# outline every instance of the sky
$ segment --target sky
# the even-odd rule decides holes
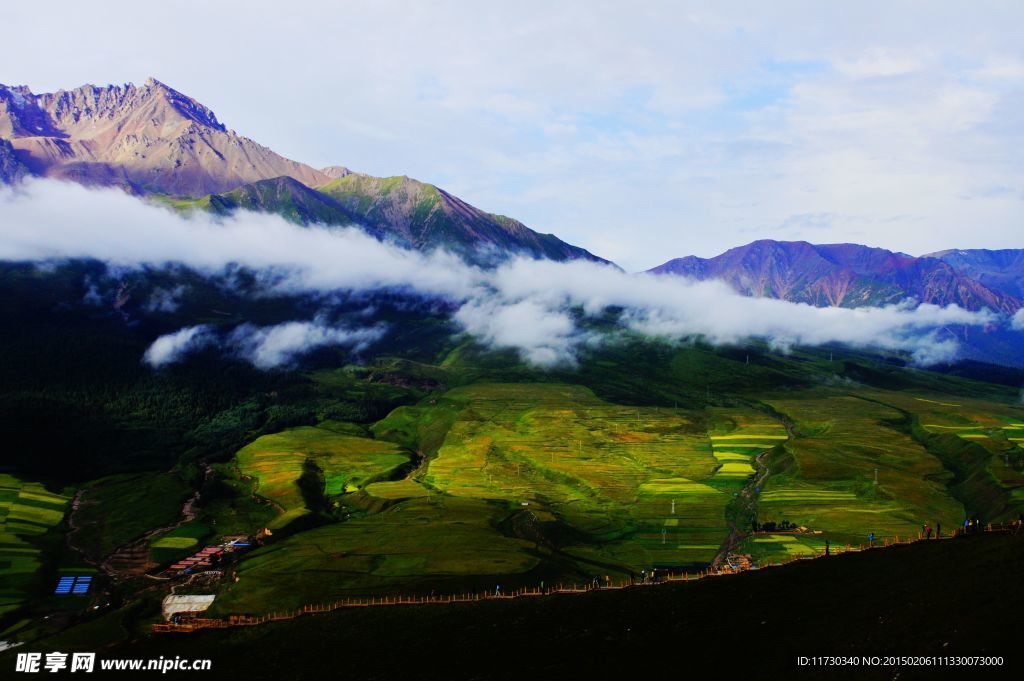
[[[487,211],[507,214],[638,272],[689,253],[707,257],[759,238],[862,243],[918,255],[946,248],[1024,247],[1024,43],[1020,40],[1024,3],[1012,2],[601,2],[397,2],[390,0],[334,2],[111,2],[52,2],[45,18],[25,2],[6,8],[1,83],[29,85],[36,93],[90,84],[142,82],[150,75],[210,106],[227,126],[289,157],[320,167],[337,164],[377,176],[406,175],[441,186]]]

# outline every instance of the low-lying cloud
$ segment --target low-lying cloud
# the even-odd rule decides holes
[[[1011,323],[1011,327],[1015,330],[1020,330],[1024,331],[1024,307],[1016,312],[1012,319]]]
[[[241,356],[258,368],[267,369],[289,364],[300,355],[321,347],[332,346],[350,346],[355,353],[363,350],[371,343],[380,338],[384,331],[382,327],[358,328],[354,329],[328,325],[319,319],[313,322],[297,321],[289,322],[269,327],[258,327],[248,324],[241,325],[232,332],[228,340]]]
[[[215,342],[215,338],[208,326],[198,325],[183,328],[173,333],[163,335],[157,338],[144,353],[143,361],[153,367],[158,368],[180,361],[185,355]]]
[[[351,328],[329,325],[320,319],[312,321],[296,321],[261,327],[246,323],[238,326],[222,337],[209,325],[190,326],[157,338],[144,353],[143,361],[156,369],[183,360],[189,353],[213,346],[219,347],[228,353],[241,357],[260,369],[270,369],[289,365],[300,356],[318,348],[330,346],[346,346],[354,352],[360,352],[384,334],[383,327]]]
[[[0,191],[0,259],[41,261],[87,257],[126,267],[179,263],[208,274],[223,274],[226,268],[241,266],[259,272],[266,293],[397,290],[448,301],[455,306],[454,320],[484,343],[518,350],[525,359],[538,365],[572,364],[579,345],[595,341],[595,334],[579,329],[577,317],[603,315],[610,307],[621,311],[620,321],[635,332],[675,340],[700,336],[718,344],[763,337],[778,348],[833,343],[907,351],[922,365],[951,359],[958,349],[950,334],[938,335],[943,326],[997,324],[1000,318],[989,311],[971,312],[955,306],[903,305],[857,309],[821,308],[771,299],[745,298],[720,282],[695,282],[677,277],[625,273],[609,266],[583,261],[564,263],[517,258],[493,270],[481,270],[446,252],[420,253],[379,242],[359,230],[303,228],[272,215],[242,212],[224,219],[202,214],[183,216],[113,190],[95,190],[68,183],[38,180]],[[242,324],[226,337],[217,337],[206,327],[188,327],[158,339],[146,353],[145,361],[156,367],[164,365],[213,342],[263,368],[285,365],[314,348],[337,344],[362,349],[382,335],[382,329],[343,327],[318,319],[264,327]],[[1013,328],[1024,328],[1024,312],[1011,320]]]

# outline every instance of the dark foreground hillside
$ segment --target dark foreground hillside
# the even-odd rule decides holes
[[[1019,674],[1023,658],[1020,620],[1024,599],[1024,534],[978,536],[851,554],[692,583],[574,596],[450,606],[397,607],[342,611],[268,626],[180,635],[162,635],[113,649],[111,657],[211,657],[218,678],[261,679],[516,679],[789,678],[1004,678]],[[834,655],[1003,655],[1005,667],[947,670],[858,666],[846,669],[797,667],[797,657]]]

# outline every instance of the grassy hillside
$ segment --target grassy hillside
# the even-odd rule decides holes
[[[1017,582],[1024,551],[1022,536],[982,536],[859,553],[697,582],[585,595],[459,605],[354,609],[256,627],[147,638],[117,646],[109,655],[129,657],[188,656],[214,659],[214,667],[251,679],[319,679],[342,670],[350,677],[370,679],[675,678],[681,669],[710,668],[725,674],[764,678],[829,679],[899,679],[936,678],[935,667],[799,667],[796,656],[987,655],[1004,657],[1004,667],[971,669],[970,678],[1017,678],[1023,665],[1014,652],[1019,631],[1012,625],[1024,604]]]
[[[489,588],[491,581],[511,585],[636,574],[653,568],[698,569],[730,550],[749,554],[755,562],[823,552],[827,541],[834,549],[866,543],[870,532],[879,538],[916,536],[923,524],[952,530],[985,502],[989,488],[959,484],[955,464],[920,437],[901,408],[883,403],[922,405],[933,411],[943,403],[907,393],[854,386],[762,394],[744,404],[695,408],[620,405],[605,401],[583,386],[558,383],[501,383],[477,382],[399,408],[370,428],[378,440],[345,440],[368,451],[388,439],[417,453],[422,463],[405,479],[336,490],[347,516],[326,518],[326,525],[294,534],[241,560],[238,581],[230,586],[214,608],[218,612],[259,612],[350,595]],[[265,493],[288,509],[307,511],[298,480],[302,461],[325,435],[312,428],[263,437],[239,453],[238,468],[264,481]],[[972,398],[973,409],[990,414],[1016,414],[1020,407]],[[307,440],[297,451],[288,442],[299,433]],[[1024,509],[1010,492],[1005,509]],[[390,465],[386,454],[375,454],[381,466]],[[770,529],[752,534],[753,521]],[[1008,432],[1015,433],[1015,421],[1005,421]]]
[[[256,494],[273,502],[283,513],[272,525],[279,527],[311,511],[327,510],[335,498],[345,493],[355,492],[373,481],[386,479],[410,460],[393,444],[332,431],[330,421],[316,427],[300,427],[261,437],[238,452],[236,459],[239,472],[244,476],[256,479]]]

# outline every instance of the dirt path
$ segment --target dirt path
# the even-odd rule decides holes
[[[741,511],[751,511],[755,505],[758,492],[769,472],[764,460],[773,450],[764,450],[754,458],[756,473],[741,490],[735,503],[739,505]],[[747,528],[738,527],[732,519],[726,521],[730,532],[711,565],[712,570],[719,570],[730,554],[734,552],[746,537],[750,534]],[[795,438],[791,421],[783,415],[772,410],[772,417],[778,419],[784,426],[789,437],[781,446]]]
[[[83,560],[97,567],[114,580],[119,580],[129,577],[143,575],[150,566],[148,543],[153,536],[172,530],[195,519],[197,515],[197,504],[200,493],[196,490],[183,502],[178,520],[172,524],[152,529],[115,549],[100,561],[95,560],[83,549],[75,545],[73,540],[80,527],[76,521],[76,513],[83,500],[86,489],[80,489],[74,494],[68,519],[69,530],[65,537],[66,546],[81,556]],[[204,477],[208,477],[212,471],[207,464],[203,464]]]
[[[73,538],[80,528],[76,523],[76,513],[81,502],[85,489],[79,489],[75,493],[70,505],[70,510],[67,516],[68,530],[64,537],[67,548],[76,553],[87,563],[102,569],[102,565],[89,557],[87,553],[73,543]]]
[[[149,560],[149,540],[154,536],[174,529],[196,518],[196,506],[199,496],[199,491],[194,491],[190,497],[183,503],[179,520],[172,524],[152,529],[117,548],[102,560],[100,566],[105,572],[116,579],[129,576],[138,576],[144,574],[152,565]]]

